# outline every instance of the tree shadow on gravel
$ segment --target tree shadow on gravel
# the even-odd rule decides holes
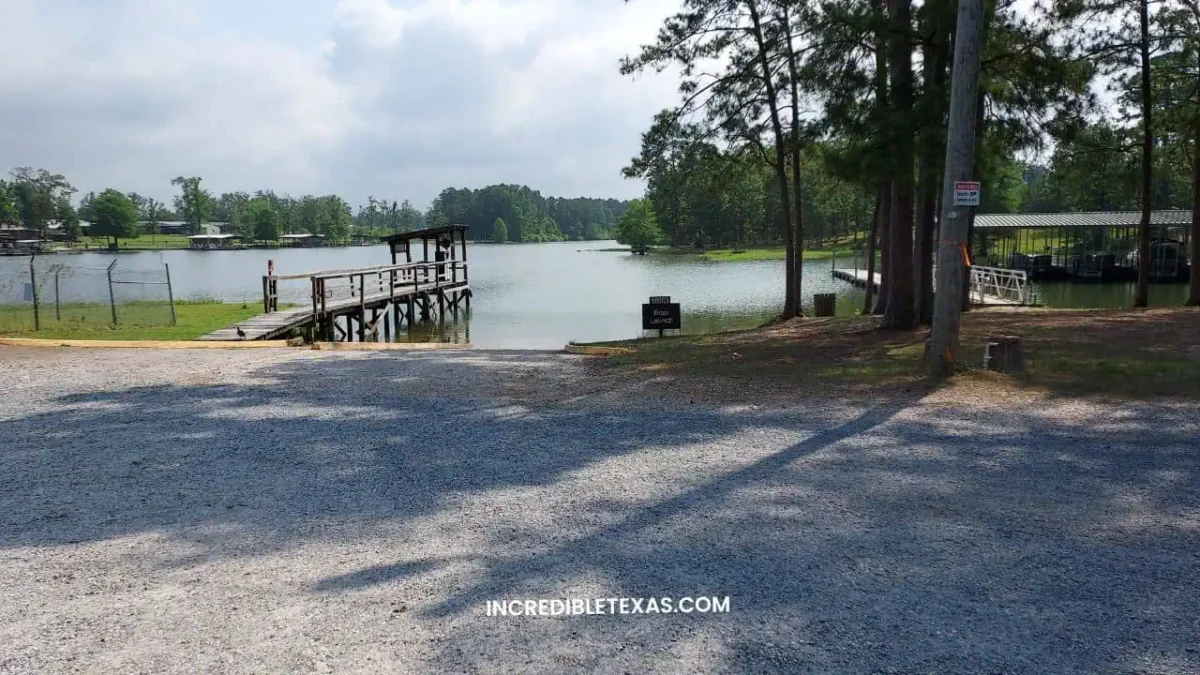
[[[688,445],[720,439],[750,425],[792,427],[823,422],[817,414],[802,422],[793,411],[723,411],[695,406],[660,408],[661,404],[575,407],[604,396],[603,385],[581,396],[564,390],[546,400],[531,402],[521,396],[533,389],[553,389],[564,377],[561,356],[512,354],[489,355],[334,358],[289,361],[257,369],[254,383],[159,386],[60,396],[45,410],[0,422],[3,494],[0,498],[0,547],[89,542],[143,532],[218,526],[248,527],[278,548],[324,533],[311,523],[350,518],[361,528],[376,522],[394,523],[438,512],[443,499],[492,489],[553,484],[562,474],[654,444]]]
[[[456,635],[437,663],[451,670],[486,669],[497,650],[520,648],[537,670],[773,672],[1013,672],[1017,673],[1196,672],[1200,667],[1193,589],[1200,587],[1200,454],[1195,413],[1146,403],[1111,409],[1109,418],[1066,420],[1035,410],[1014,410],[1002,420],[991,412],[929,409],[917,417],[900,405],[868,410],[857,418],[652,504],[602,504],[617,519],[562,540],[561,532],[530,532],[517,546],[500,534],[476,558],[466,587],[418,612],[430,621],[456,620]],[[583,597],[684,597],[701,595],[730,596],[733,612],[727,615],[504,618],[484,616],[487,600]]]
[[[434,356],[294,360],[261,368],[252,384],[157,387],[62,397],[45,411],[1,422],[0,548],[95,542],[144,533],[165,533],[192,546],[165,565],[191,565],[246,553],[265,555],[319,541],[391,541],[383,560],[365,554],[333,562],[303,590],[315,597],[336,598],[358,630],[377,630],[372,611],[380,598],[411,598],[415,587],[435,587],[434,599],[415,604],[404,619],[445,634],[423,654],[430,669],[452,672],[507,670],[638,672],[1194,672],[1200,669],[1193,590],[1200,586],[1200,453],[1195,409],[1145,403],[1099,408],[1106,416],[1092,420],[1062,405],[982,411],[903,398],[850,413],[819,408],[726,409],[638,403],[617,379],[581,395],[567,389],[559,356]],[[731,614],[529,618],[484,617],[488,600],[570,597],[679,597],[730,596]],[[474,522],[472,545],[447,552],[439,541]],[[543,400],[526,396],[561,381],[564,389]]]

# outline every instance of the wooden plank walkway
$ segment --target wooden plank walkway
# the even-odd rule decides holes
[[[233,325],[196,338],[200,341],[238,341],[267,340],[312,322],[314,318],[311,304],[258,315]],[[470,288],[466,282],[450,283],[444,281],[414,285],[406,283],[396,288],[394,294],[384,292],[367,295],[362,302],[357,298],[349,298],[325,303],[325,313],[337,316],[351,312],[361,305],[370,308],[385,305],[391,302],[406,302],[408,297],[435,292],[439,289],[446,291],[460,291]],[[238,327],[246,334],[244,338],[237,336]]]
[[[859,288],[865,288],[867,283],[867,271],[863,269],[835,269],[832,273],[833,277],[850,283]],[[1021,306],[1020,302],[985,293],[983,297],[983,302],[978,304],[988,305]],[[878,290],[882,281],[880,272],[874,272],[873,289]],[[972,300],[978,298],[978,293],[972,289]]]

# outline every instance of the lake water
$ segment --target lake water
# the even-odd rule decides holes
[[[668,255],[633,256],[627,252],[605,250],[616,246],[615,242],[564,242],[516,245],[470,245],[468,251],[473,298],[471,316],[443,329],[435,326],[417,332],[413,339],[468,341],[482,348],[560,348],[569,341],[596,341],[640,337],[640,305],[653,295],[668,295],[682,305],[684,332],[699,333],[758,326],[778,313],[782,305],[783,265],[779,262],[705,262],[694,256]],[[176,299],[212,298],[255,305],[261,304],[261,276],[266,273],[268,259],[274,259],[277,275],[388,264],[391,260],[385,245],[365,247],[223,251],[160,251],[43,256],[38,264],[60,264],[99,270],[116,258],[119,271],[158,270],[169,263]],[[1054,284],[1041,288],[1042,301],[1051,306],[1127,307],[1130,290],[1124,285]],[[831,261],[810,261],[805,263],[804,296],[808,306],[814,293],[837,293],[839,314],[854,314],[862,305],[862,291],[830,277]],[[1156,304],[1180,304],[1187,291],[1183,285],[1153,286],[1151,300]],[[280,284],[284,301],[308,303],[308,283],[303,281]],[[0,272],[11,276],[28,266],[28,258],[0,258]],[[96,284],[97,300],[107,301],[105,284]],[[838,262],[850,268],[852,260]]]

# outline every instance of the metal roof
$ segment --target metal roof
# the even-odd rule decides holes
[[[467,225],[459,224],[451,224],[445,226],[434,228],[394,234],[383,237],[383,241],[390,243],[401,241],[407,241],[415,239],[432,239],[441,234],[456,232],[464,232],[469,229]]]
[[[1128,212],[1088,212],[1041,214],[976,214],[974,224],[978,228],[1044,228],[1067,227],[1138,227],[1141,221],[1141,212],[1136,211]],[[1151,225],[1189,225],[1192,221],[1192,212],[1188,210],[1161,210],[1151,212]]]

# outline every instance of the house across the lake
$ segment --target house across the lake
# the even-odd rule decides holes
[[[316,247],[323,246],[326,238],[322,235],[306,233],[297,233],[293,234],[284,234],[279,237],[280,246],[299,247]]]
[[[188,236],[188,248],[192,250],[217,250],[233,248],[237,242],[238,236],[231,234],[217,234],[204,234]]]
[[[187,234],[190,228],[189,222],[181,221],[161,221],[157,223],[157,234]],[[201,225],[199,234],[220,234],[223,228],[228,228],[228,222],[206,222]],[[143,231],[148,231],[150,225],[149,221],[138,221],[139,228]]]

